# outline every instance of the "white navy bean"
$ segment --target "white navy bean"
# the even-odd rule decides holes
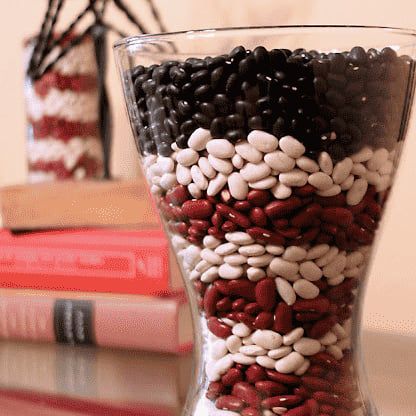
[[[347,179],[343,182],[340,184],[341,188],[342,191],[346,191],[350,189],[354,182],[354,175],[349,175]]]
[[[269,411],[267,411],[267,415],[264,411],[263,413],[263,416],[274,416],[275,414],[281,416],[285,414],[288,410],[288,408],[281,406],[275,406],[277,407],[273,407],[271,412]]]
[[[320,292],[318,287],[308,280],[304,279],[300,279],[296,281],[295,281],[293,285],[293,288],[297,295],[304,299],[312,299],[316,298],[319,294],[319,292]]]
[[[352,174],[356,176],[363,176],[366,174],[367,170],[365,166],[361,163],[354,163],[351,173]]]
[[[191,167],[191,174],[193,182],[197,185],[199,189],[204,190],[206,190],[208,186],[208,181],[207,179],[202,172],[200,168],[196,165],[195,165]]]
[[[253,345],[254,343],[252,339],[252,334],[251,334],[247,336],[242,339],[243,346],[244,345]]]
[[[253,267],[264,267],[270,264],[274,257],[270,254],[267,253],[259,256],[249,257],[247,260],[247,264]]]
[[[361,202],[366,193],[368,188],[368,184],[367,180],[363,178],[360,178],[355,180],[351,187],[348,191],[346,195],[346,200],[348,205],[356,205]]]
[[[221,377],[221,374],[215,369],[215,365],[213,365],[213,363],[209,361],[208,360],[205,366],[205,372],[209,381],[212,382],[219,381]]]
[[[338,254],[331,262],[323,267],[322,271],[324,276],[328,278],[334,278],[338,276],[344,269],[346,265],[346,256],[342,254]]]
[[[250,235],[244,232],[240,231],[235,231],[237,232],[230,232],[225,234],[225,237],[227,241],[234,243],[238,245],[246,245],[253,244],[255,241]]]
[[[380,149],[375,150],[370,160],[369,159],[366,165],[367,169],[371,171],[377,171],[388,161],[389,153],[387,149],[383,148],[378,148]]]
[[[353,161],[348,156],[341,161],[336,164],[333,170],[332,174],[332,178],[335,184],[339,184],[343,182],[350,174],[353,166]]]
[[[251,365],[256,363],[256,357],[247,356],[247,355],[240,353],[236,353],[232,355],[233,361],[236,363],[244,365]]]
[[[231,280],[240,278],[242,275],[244,271],[242,267],[240,266],[232,266],[226,263],[225,263],[220,266],[218,270],[219,276],[223,278],[223,279],[227,279]]]
[[[345,274],[340,274],[333,278],[328,278],[327,281],[328,285],[331,286],[336,286],[342,283],[345,279]]]
[[[276,274],[285,278],[287,278],[292,277],[298,273],[299,269],[299,265],[295,262],[290,262],[282,258],[276,257],[271,261],[270,266],[271,270],[273,270]],[[267,246],[266,249],[267,251]]]
[[[393,173],[394,167],[393,163],[391,160],[387,160],[381,167],[378,171],[381,175],[389,175]]]
[[[210,196],[214,196],[218,194],[223,188],[227,182],[228,178],[227,176],[221,173],[218,173],[218,174],[214,179],[210,180],[207,190],[207,195]]]
[[[237,323],[237,322],[228,318],[222,318],[222,322],[231,327],[234,327]]]
[[[265,247],[267,252],[276,256],[283,254],[283,253],[285,250],[283,246],[271,245],[266,245],[266,247]]]
[[[368,147],[364,147],[358,152],[352,155],[351,158],[354,163],[360,163],[365,162],[371,159],[373,153],[372,149]]]
[[[277,371],[284,374],[289,374],[294,372],[302,366],[304,362],[304,357],[300,354],[296,352],[291,352],[290,354],[283,358],[279,359],[276,363],[275,367],[276,371]]]
[[[305,185],[308,181],[308,174],[305,172],[299,169],[293,169],[293,170],[279,174],[279,181],[287,186],[294,187],[292,186],[300,187]]]
[[[217,265],[222,264],[223,262],[223,258],[214,251],[211,249],[206,248],[202,250],[200,255],[202,259],[212,264]]]
[[[272,359],[273,358],[266,356],[268,355],[262,355],[264,356],[260,356],[256,357],[256,363],[261,366],[268,369],[274,369],[276,364],[276,360]]]
[[[304,329],[300,327],[294,329],[287,334],[283,336],[283,345],[287,346],[291,346],[292,345],[302,338],[304,334]]]
[[[232,197],[238,200],[242,200],[246,199],[249,190],[247,182],[244,180],[241,174],[237,172],[233,172],[228,178],[228,188]]]
[[[240,173],[244,180],[248,182],[253,182],[258,181],[269,176],[271,172],[270,167],[266,163],[263,162],[256,164],[251,163],[247,163],[240,171]]]
[[[266,277],[266,273],[263,269],[254,267],[249,267],[246,272],[247,274],[247,278],[251,281],[256,282]]]
[[[301,169],[306,172],[310,173],[314,173],[319,171],[319,166],[317,162],[305,156],[302,156],[296,160],[296,165]]]
[[[268,356],[276,360],[284,357],[291,353],[293,350],[291,346],[281,346],[268,352]]]
[[[238,247],[238,252],[243,255],[249,257],[258,256],[263,255],[266,251],[265,247],[263,245],[259,244],[252,244],[250,245],[243,246],[239,248]]]
[[[203,245],[208,248],[213,249],[217,247],[221,244],[221,241],[214,237],[215,236],[208,235],[204,237],[203,241]]]
[[[325,190],[316,191],[319,196],[323,196],[326,197],[338,195],[340,192],[341,194],[341,189],[340,185],[334,184],[329,188]]]
[[[251,356],[261,356],[267,354],[267,350],[266,350],[260,346],[256,345],[252,344],[254,345],[247,345],[240,347],[239,352],[246,355]]]
[[[270,350],[279,348],[282,344],[283,340],[282,336],[276,332],[269,330],[257,330],[252,334],[252,338],[255,344],[265,349]]]
[[[319,168],[320,166],[321,171],[329,175],[331,175],[333,171],[333,164],[332,159],[328,153],[326,152],[321,152],[318,158]]]
[[[170,173],[174,171],[174,161],[169,157],[165,157],[159,156],[157,160],[157,164],[159,167],[162,173]]]
[[[291,284],[286,280],[282,278],[279,277],[275,279],[277,290],[280,296],[288,305],[292,305],[295,303],[296,299],[296,294]]]
[[[221,339],[217,340],[211,344],[211,356],[212,358],[217,360],[227,355],[228,351],[225,340]]]
[[[265,155],[264,158],[265,163],[273,169],[279,172],[286,172],[290,171],[295,168],[296,163],[295,159],[292,158],[283,152],[281,151],[275,151]]]
[[[195,150],[196,151],[201,151],[205,149],[208,142],[212,137],[210,131],[206,129],[201,128],[197,128],[191,135],[189,138],[187,143],[189,147]]]
[[[189,275],[189,279],[193,281],[193,280],[200,279],[200,277],[202,281],[201,275],[198,271],[194,270],[193,269]]]
[[[219,276],[218,272],[218,268],[217,266],[213,266],[201,274],[200,280],[205,283],[211,283],[216,280],[217,280]]]
[[[235,150],[238,155],[239,155],[248,162],[256,164],[261,162],[263,158],[263,154],[246,141],[242,141],[244,142],[237,143],[235,146]]]
[[[254,147],[258,150],[264,153],[272,152],[277,149],[278,145],[278,139],[274,136],[266,132],[259,130],[254,130],[249,133],[247,137],[247,141]]]
[[[195,265],[195,270],[200,273],[202,273],[208,270],[208,269],[213,265],[205,260],[200,260],[196,266]]]
[[[302,263],[300,265],[299,271],[302,277],[307,280],[312,281],[312,282],[321,279],[321,278],[323,274],[321,269],[317,266],[315,262],[314,262],[310,260]]]
[[[281,150],[289,156],[296,159],[297,158],[301,157],[305,152],[305,146],[300,142],[293,137],[291,136],[283,136],[279,141],[279,145]]]
[[[251,330],[250,329],[246,324],[242,323],[237,323],[232,329],[232,333],[237,336],[241,338],[243,338],[248,336],[251,334]]]
[[[381,179],[381,175],[377,172],[369,171],[367,171],[365,177],[365,178],[370,185],[378,185]]]
[[[330,249],[330,246],[327,244],[320,244],[315,246],[314,246],[309,249],[306,258],[308,260],[313,260],[321,257],[327,253]]]
[[[207,178],[212,179],[217,175],[217,174],[216,170],[212,167],[208,160],[208,158],[204,157],[200,157],[200,159],[198,161],[198,165],[201,171]]]
[[[226,345],[228,350],[232,353],[237,353],[242,345],[242,343],[241,338],[235,335],[230,335],[226,340]]]
[[[357,266],[363,263],[364,261],[364,255],[359,251],[354,251],[346,256],[346,267],[348,268],[352,268]]]
[[[177,155],[177,162],[183,166],[189,166],[193,165],[197,162],[199,158],[199,153],[194,150],[190,148],[186,148],[188,149],[183,149],[178,152]]]
[[[292,192],[292,191],[291,187],[287,186],[282,183],[278,183],[272,187],[271,191],[273,195],[276,199],[286,199],[291,196]]]
[[[167,190],[171,189],[173,186],[177,184],[177,182],[176,175],[172,173],[164,173],[160,179],[159,185],[164,189]]]
[[[189,185],[192,181],[192,178],[190,169],[186,167],[179,164],[178,164],[176,168],[176,176],[178,183],[185,186]]]
[[[228,140],[224,139],[212,139],[207,142],[206,147],[208,153],[218,158],[224,159],[229,158],[230,158],[234,155],[235,151],[234,146]]]
[[[294,350],[298,352],[304,356],[309,356],[317,354],[320,350],[321,348],[321,344],[318,340],[310,338],[302,338],[295,342],[293,346]]]
[[[221,244],[215,248],[215,252],[219,255],[222,256],[226,256],[231,254],[235,252],[239,249],[239,246],[233,243],[229,242],[227,243],[225,243]]]
[[[334,325],[331,330],[338,339],[342,339],[347,337],[348,336],[344,328],[338,323]]]
[[[334,332],[328,331],[323,337],[319,339],[320,344],[326,346],[331,345],[336,343],[338,339]]]
[[[231,161],[233,165],[236,169],[241,169],[244,165],[245,164],[244,160],[240,155],[236,153],[232,158]]]
[[[335,345],[331,345],[327,347],[326,352],[333,356],[336,360],[340,360],[342,359],[344,355],[342,350],[339,346]]]
[[[233,356],[232,354],[228,354],[216,361],[214,365],[214,371],[218,372],[221,375],[225,374],[233,365],[234,363]]]
[[[230,174],[233,170],[233,166],[231,162],[225,159],[218,158],[210,154],[208,156],[208,160],[211,166],[217,171],[226,175]]]
[[[391,176],[389,175],[382,175],[380,180],[379,181],[376,185],[376,191],[378,192],[382,192],[389,188],[389,187],[391,184]]]
[[[331,177],[323,172],[317,172],[310,175],[309,175],[308,179],[308,183],[318,189],[323,191],[328,189],[332,187],[333,185],[333,181]]]
[[[202,192],[200,188],[194,183],[190,183],[188,186],[188,190],[192,197],[197,199],[201,198],[202,194]]]
[[[316,264],[320,267],[322,267],[328,264],[336,257],[339,252],[339,250],[337,247],[333,246],[323,255],[316,260]]]
[[[247,257],[240,254],[231,254],[226,256],[225,256],[223,260],[227,263],[233,266],[238,266],[247,263]]]
[[[252,182],[249,183],[249,187],[253,189],[263,190],[271,188],[277,184],[277,178],[273,176],[269,176],[265,178],[258,181]]]
[[[282,256],[282,258],[285,260],[292,262],[298,262],[304,260],[307,254],[307,250],[301,247],[297,246],[288,246]]]
[[[309,359],[305,359],[303,364],[296,370],[294,374],[297,376],[301,376],[305,374],[309,368],[311,364],[311,363]]]

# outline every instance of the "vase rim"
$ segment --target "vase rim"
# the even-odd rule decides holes
[[[373,25],[265,25],[261,26],[247,26],[227,27],[211,28],[166,32],[151,34],[145,34],[135,35],[119,39],[113,46],[116,49],[126,46],[151,43],[155,41],[171,41],[178,38],[183,38],[196,39],[214,35],[232,32],[276,30],[277,32],[296,31],[297,34],[310,32],[315,33],[322,31],[334,30],[338,31],[345,30],[352,32],[359,30],[367,33],[377,31],[416,38],[416,29],[394,27]]]

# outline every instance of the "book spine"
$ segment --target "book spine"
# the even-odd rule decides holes
[[[5,339],[25,341],[52,342],[75,345],[96,345],[104,347],[145,350],[158,352],[181,353],[189,350],[192,345],[179,343],[179,329],[178,312],[182,306],[182,300],[169,298],[141,301],[113,300],[104,298],[91,300],[77,299],[55,299],[46,297],[38,298],[27,296],[6,296],[0,298],[0,339]]]
[[[0,258],[0,286],[11,288],[28,288],[54,290],[108,292],[149,295],[170,290],[170,263],[168,242],[161,230],[142,230],[127,237],[122,233],[86,233],[72,236],[70,232],[66,237],[58,234],[33,236],[27,236],[5,238],[1,243]]]

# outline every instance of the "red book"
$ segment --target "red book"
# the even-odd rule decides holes
[[[0,288],[25,288],[53,290],[104,292],[149,295],[173,292],[183,288],[176,260],[170,250],[168,241],[162,229],[150,230],[131,230],[83,229],[42,232],[14,235],[5,230],[0,232]]]
[[[170,353],[187,353],[192,347],[192,329],[190,312],[184,295],[168,297],[92,295],[79,294],[71,298],[67,297],[68,293],[42,293],[7,290],[1,290],[0,295],[0,339],[45,342],[55,342],[69,344],[92,345]]]

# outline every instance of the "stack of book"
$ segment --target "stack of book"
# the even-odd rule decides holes
[[[143,186],[139,181],[127,182],[95,182],[79,184],[69,182],[13,187],[0,190],[0,205],[3,228],[0,232],[0,339],[24,341],[75,344],[170,353],[183,353],[192,349],[192,332],[191,319],[181,282],[180,272],[163,231]]]

